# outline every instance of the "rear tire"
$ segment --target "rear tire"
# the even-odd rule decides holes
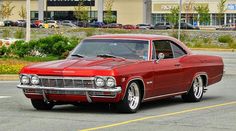
[[[54,107],[54,103],[51,102],[47,103],[42,100],[35,100],[31,99],[31,102],[34,108],[38,110],[50,110]]]
[[[197,102],[201,101],[203,95],[204,89],[204,87],[203,80],[201,76],[199,76],[195,78],[192,85],[190,90],[187,94],[183,94],[182,97],[183,100],[187,102]]]
[[[124,99],[117,104],[117,108],[119,112],[129,113],[133,113],[137,112],[138,109],[140,105],[141,97],[140,87],[138,83],[138,82],[133,81],[135,82],[131,82],[128,87],[125,95]]]

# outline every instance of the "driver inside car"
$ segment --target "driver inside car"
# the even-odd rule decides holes
[[[148,60],[148,51],[146,47],[145,48],[144,44],[136,44],[136,55],[145,60]]]

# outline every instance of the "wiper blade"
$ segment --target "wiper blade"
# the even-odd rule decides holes
[[[84,58],[84,56],[80,54],[73,54],[70,56],[81,57],[79,58]]]
[[[101,57],[112,58],[117,58],[126,59],[122,57],[109,54],[98,54],[97,57]]]

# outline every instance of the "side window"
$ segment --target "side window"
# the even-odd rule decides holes
[[[163,53],[165,55],[164,59],[174,58],[172,57],[174,56],[172,51],[171,42],[167,40],[155,40],[157,41],[153,41],[153,42],[155,49],[156,59],[158,59],[158,55],[159,53]]]
[[[185,51],[180,47],[176,44],[172,42],[171,43],[172,47],[174,56],[174,58],[177,58],[187,54],[186,51]]]

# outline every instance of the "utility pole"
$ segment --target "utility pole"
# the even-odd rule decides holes
[[[30,36],[31,32],[30,34],[31,31],[30,29],[31,25],[30,19],[31,21],[30,14],[30,0],[26,0],[26,10],[27,14],[26,27],[26,42],[29,42],[30,40]]]
[[[181,27],[180,29],[181,23],[181,19],[182,5],[182,0],[180,0],[179,7],[179,18],[178,22],[179,20],[178,27],[178,40],[180,40],[180,31]]]

